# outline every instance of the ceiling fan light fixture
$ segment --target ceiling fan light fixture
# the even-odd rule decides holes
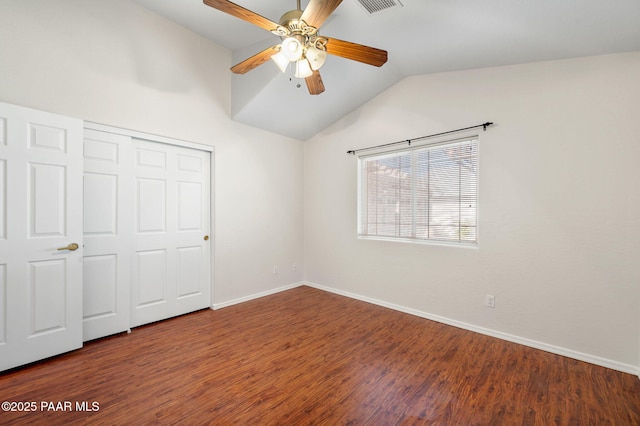
[[[282,51],[281,51],[271,56],[271,58],[281,71],[281,72],[285,73],[287,69],[290,62],[287,58]]]
[[[305,56],[309,62],[311,69],[315,71],[321,68],[325,62],[327,57],[327,51],[319,49],[314,46],[311,46],[307,48]]]
[[[296,61],[302,57],[303,51],[303,45],[301,41],[296,37],[289,37],[284,39],[281,45],[281,51],[288,61],[292,62]]]
[[[303,59],[296,61],[295,76],[297,78],[305,78],[309,77],[313,75],[313,71],[308,60],[303,58]]]
[[[233,74],[244,74],[267,62],[270,57],[284,74],[291,64],[296,77],[305,79],[310,95],[322,94],[325,89],[319,70],[323,65],[328,54],[374,66],[380,67],[387,62],[388,54],[383,50],[338,39],[319,36],[318,31],[323,24],[333,13],[343,0],[308,0],[306,8],[301,10],[301,0],[296,0],[297,8],[284,13],[279,22],[275,22],[237,4],[229,0],[203,0],[204,4],[229,15],[238,18],[272,33],[281,39],[280,44],[269,47],[231,67]],[[401,7],[400,0],[359,0],[364,7],[364,2],[390,2],[394,5],[398,3]]]

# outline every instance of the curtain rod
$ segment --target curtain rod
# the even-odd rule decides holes
[[[347,154],[355,155],[357,152],[379,148],[389,146],[406,143],[410,146],[413,141],[417,141],[434,137],[467,130],[482,127],[484,132],[490,126],[494,124],[493,122],[485,122],[485,123],[477,125],[444,132],[439,133],[406,140],[389,143],[375,146],[352,150],[347,151]]]

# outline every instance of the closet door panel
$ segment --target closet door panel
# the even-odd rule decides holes
[[[210,153],[195,149],[143,140],[134,140],[134,149],[136,189],[135,236],[134,276],[132,300],[132,326],[138,326],[211,306],[211,256],[209,235],[210,211]]]
[[[83,283],[84,290],[83,305],[83,339],[86,341],[129,330],[130,324],[131,249],[133,238],[133,220],[131,216],[133,199],[132,180],[131,137],[89,129],[84,130],[84,192],[83,199],[84,209],[83,226],[85,247]]]

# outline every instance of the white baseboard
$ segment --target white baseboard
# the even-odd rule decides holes
[[[348,292],[309,282],[304,282],[303,285],[362,301],[434,321],[459,328],[475,332],[541,350],[563,356],[623,372],[636,375],[640,378],[640,366],[635,366],[564,348],[498,331],[485,328],[440,316],[431,314],[402,306]]]
[[[215,310],[227,307],[259,298],[277,293],[295,288],[306,284],[303,282],[298,282],[270,290],[227,301],[219,303],[212,303],[211,309]]]

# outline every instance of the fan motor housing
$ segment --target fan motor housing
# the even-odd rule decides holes
[[[291,10],[282,15],[280,19],[280,26],[286,29],[288,33],[287,36],[294,35],[302,35],[307,36],[312,35],[317,33],[317,28],[310,26],[300,18],[304,12],[300,10]],[[282,38],[282,34],[280,34]]]
[[[300,21],[301,15],[302,17],[303,11],[301,10],[290,10],[282,15],[279,22],[282,26],[288,27],[291,21]]]

